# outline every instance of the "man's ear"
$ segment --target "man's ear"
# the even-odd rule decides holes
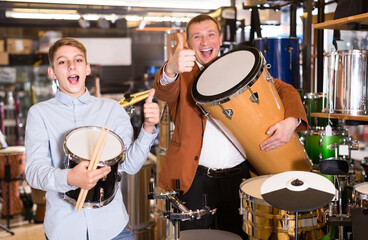
[[[57,77],[55,73],[53,68],[52,67],[48,67],[48,74],[51,79],[57,79]]]

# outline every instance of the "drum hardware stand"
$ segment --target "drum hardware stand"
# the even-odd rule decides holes
[[[163,213],[163,217],[169,220],[173,224],[174,228],[174,240],[180,240],[180,221],[200,219],[203,215],[207,214],[211,214],[213,215],[216,211],[216,209],[210,209],[207,205],[207,195],[203,195],[203,209],[194,211],[187,209],[183,203],[177,198],[184,193],[180,188],[179,179],[176,179],[176,185],[177,189],[175,191],[163,193],[158,194],[153,192],[153,184],[151,181],[149,184],[149,194],[147,194],[147,198],[153,200],[151,199],[156,199],[165,200],[165,212]],[[171,211],[171,207],[174,207],[173,211]]]
[[[351,226],[350,206],[349,202],[347,208],[348,209],[347,214],[343,214],[342,201],[342,183],[340,182],[339,173],[337,172],[334,173],[332,168],[331,172],[326,173],[324,174],[333,175],[334,179],[334,183],[337,183],[338,188],[337,193],[337,199],[333,204],[331,201],[329,208],[330,213],[329,214],[328,219],[328,223],[331,225],[338,226],[338,230],[339,234],[338,238],[339,240],[343,240],[344,238],[344,226]],[[335,158],[338,159],[338,150],[339,148],[336,143],[330,145],[335,146],[329,150],[335,150]],[[348,146],[349,151],[348,155],[350,155],[350,151],[353,147]],[[333,216],[332,212],[336,212],[338,213],[334,216]],[[345,154],[341,154],[345,157],[347,155]],[[338,202],[336,205],[336,201]],[[341,150],[340,153],[342,152]],[[344,159],[347,161],[345,158]],[[324,160],[327,161],[329,160]]]

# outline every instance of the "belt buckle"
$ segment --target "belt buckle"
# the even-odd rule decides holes
[[[211,169],[215,171],[219,169],[215,168],[208,168],[207,171],[207,176],[211,178],[212,178],[214,177],[210,175],[210,171]]]

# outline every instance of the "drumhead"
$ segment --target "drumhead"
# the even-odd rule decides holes
[[[0,149],[0,156],[7,155],[16,155],[21,154],[25,152],[25,147],[23,146],[9,146],[9,147],[2,149]]]
[[[368,183],[362,183],[355,185],[354,188],[355,191],[360,193],[363,194],[368,194]]]
[[[264,181],[265,182],[271,175],[261,175],[263,176],[259,176],[251,178],[243,182],[240,187],[241,191],[251,197],[259,199],[263,199],[262,195],[261,194],[261,187]]]
[[[228,97],[238,92],[247,85],[251,86],[263,71],[264,58],[257,48],[247,47],[246,48],[230,52],[218,58],[208,66],[202,70],[195,80],[192,89],[192,96],[196,102],[203,103],[217,101],[226,102]]]
[[[73,154],[78,158],[90,160],[92,158],[93,152],[99,136],[101,129],[100,127],[82,127],[73,130],[67,134],[65,141],[65,145],[69,152]],[[124,150],[124,145],[122,140],[115,132],[109,131],[105,145],[99,161],[107,161],[115,158],[122,154]]]

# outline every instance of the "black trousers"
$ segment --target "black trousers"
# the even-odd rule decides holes
[[[213,178],[204,173],[201,173],[197,171],[193,182],[188,192],[178,198],[184,202],[186,207],[191,210],[203,209],[202,199],[203,194],[207,194],[207,205],[212,209],[216,208],[217,210],[214,215],[205,215],[200,219],[189,221],[184,221],[180,223],[180,230],[199,229],[217,229],[232,232],[240,236],[244,239],[248,238],[244,231],[242,229],[242,216],[239,212],[240,204],[240,200],[239,193],[240,185],[245,178],[250,178],[249,168],[245,162],[240,165],[241,171],[236,174],[219,178]]]

